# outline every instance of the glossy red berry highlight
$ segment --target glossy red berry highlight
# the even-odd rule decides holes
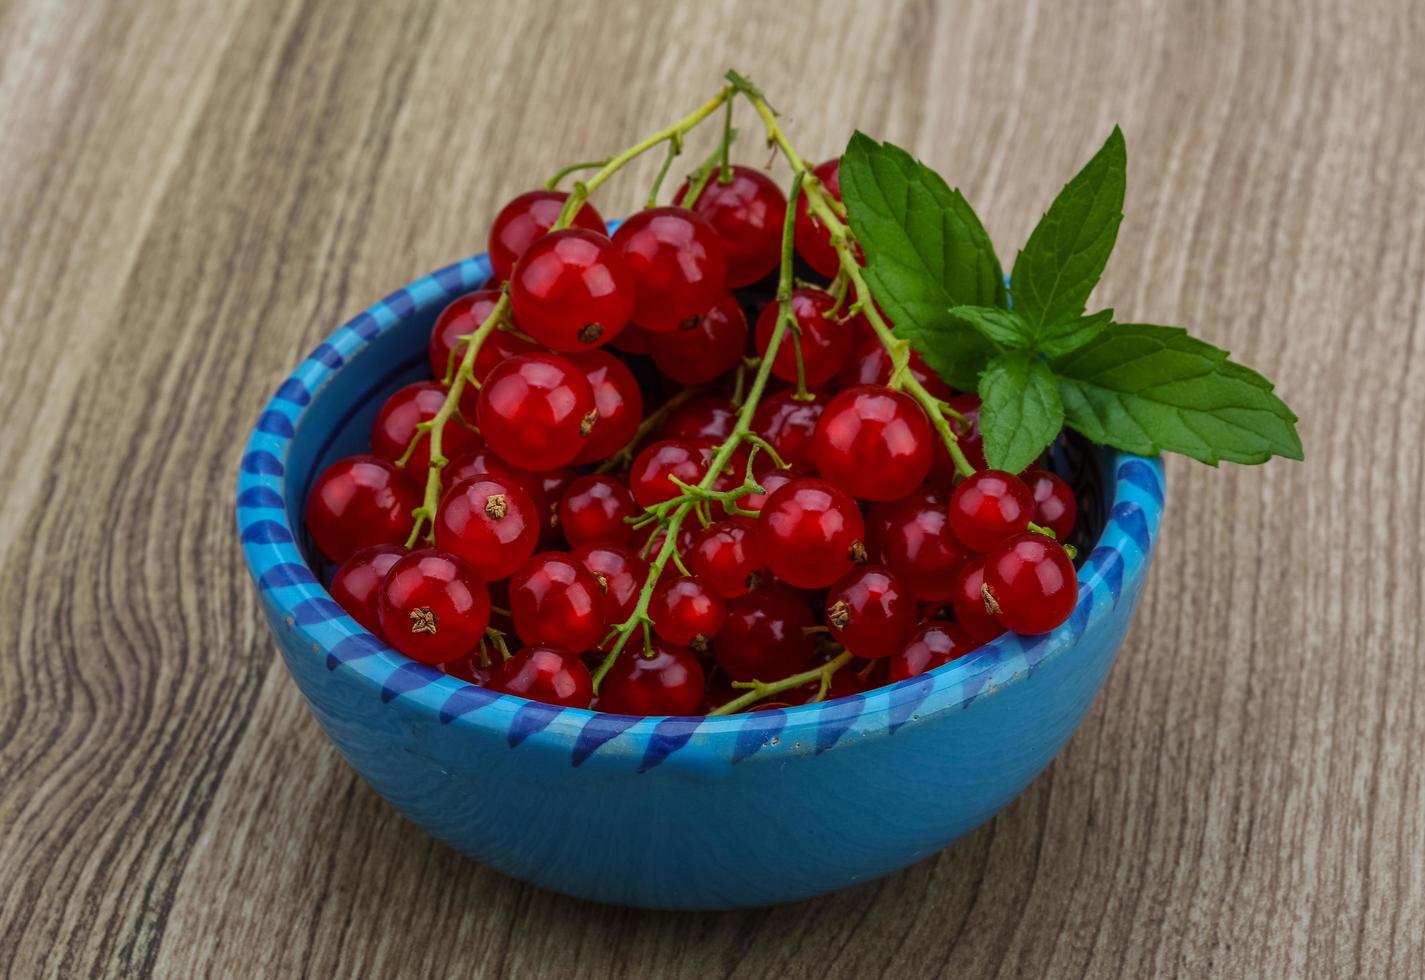
[[[515,320],[534,341],[558,351],[573,352],[588,350],[607,342],[625,328],[634,307],[636,283],[618,248],[605,236],[583,229],[569,228],[540,237],[528,248],[514,269],[510,283],[511,306]]]
[[[727,615],[722,629],[712,643],[718,665],[734,680],[776,680],[806,669],[811,661],[814,646],[806,630],[814,625],[810,608],[799,598],[783,588],[764,587],[727,602]]]
[[[635,435],[643,415],[643,401],[641,389],[626,364],[606,351],[598,350],[572,355],[568,359],[584,373],[593,393],[597,416],[583,448],[575,459],[574,463],[587,463],[599,461],[624,448]]]
[[[540,517],[535,503],[517,482],[489,474],[454,485],[441,499],[434,522],[435,540],[437,547],[460,557],[486,582],[495,581],[509,576],[531,557],[539,540]]]
[[[635,501],[641,507],[646,508],[675,497],[684,492],[671,479],[677,479],[688,485],[695,485],[701,480],[707,469],[706,455],[701,447],[686,441],[663,440],[649,445],[636,456],[629,473],[629,486]]]
[[[694,385],[709,382],[733,369],[740,363],[747,347],[748,323],[740,305],[731,294],[724,293],[706,313],[686,319],[671,330],[654,334],[651,347],[654,363],[662,373],[681,384]]]
[[[589,474],[575,479],[565,491],[559,503],[559,526],[568,542],[574,546],[587,543],[625,543],[632,539],[633,529],[627,520],[637,514],[637,508],[627,485],[608,475]]]
[[[390,461],[373,455],[356,455],[339,460],[323,471],[312,488],[305,511],[307,528],[319,550],[334,562],[343,562],[358,550],[374,545],[403,543],[413,528],[412,512],[421,503],[421,493],[413,481]]]
[[[493,670],[487,685],[492,690],[552,705],[575,708],[589,708],[592,700],[592,677],[579,656],[548,645],[531,645],[520,650]]]
[[[797,288],[792,293],[792,307],[800,333],[786,330],[773,361],[772,374],[794,384],[797,380],[796,347],[801,348],[806,385],[821,386],[835,377],[848,356],[852,341],[852,331],[849,325],[840,323],[828,316],[835,304],[834,298],[823,290],[811,288]],[[755,343],[759,354],[765,355],[775,328],[780,305],[770,301],[759,315],[755,331]]]
[[[655,332],[675,330],[684,320],[706,313],[726,290],[726,260],[721,239],[713,228],[693,211],[672,206],[648,208],[631,216],[614,232],[613,243],[621,252],[636,289],[632,317],[637,324]]]
[[[433,328],[428,345],[428,355],[433,377],[441,383],[460,361],[464,351],[452,358],[451,353],[458,347],[460,338],[474,333],[484,322],[493,310],[500,296],[499,290],[483,289],[458,297],[441,312]],[[507,357],[538,350],[538,346],[506,330],[497,328],[486,337],[476,355],[473,373],[476,381],[481,381],[495,364]]]
[[[511,579],[509,589],[511,609],[516,630],[522,641],[528,644],[548,644],[576,654],[596,646],[602,638],[606,624],[606,607],[603,589],[594,575],[574,555],[558,552],[546,552],[533,556]]]
[[[571,462],[583,449],[598,419],[593,392],[583,372],[568,359],[554,354],[537,353],[510,358],[499,363],[487,377],[479,392],[477,416],[480,430],[490,447],[509,463],[533,471],[551,469]]]
[[[911,396],[881,386],[867,385],[843,390],[832,399],[820,417],[814,437],[814,457],[819,474],[858,499],[878,501],[898,499],[907,495],[923,482],[930,470],[934,432],[924,412]]]
[[[760,523],[748,518],[738,517],[717,522],[698,533],[694,539],[688,559],[689,567],[722,597],[730,599],[745,594],[756,586],[759,574],[765,567],[765,544]]]
[[[827,594],[824,606],[826,623],[834,638],[857,657],[876,659],[887,657],[898,651],[916,622],[917,606],[911,589],[887,568],[879,566],[864,566],[855,569],[836,583]]]
[[[651,657],[632,643],[623,650],[603,680],[599,696],[598,710],[609,713],[635,715],[696,715],[702,702],[706,680],[702,666],[689,649],[656,638],[651,645]]]
[[[400,545],[376,545],[356,552],[339,567],[333,577],[329,590],[334,600],[363,627],[377,636],[383,636],[379,620],[378,603],[382,583],[391,566],[407,552]]]
[[[970,556],[950,528],[945,495],[937,491],[927,490],[918,492],[896,504],[880,533],[878,544],[885,561],[909,586],[919,601],[928,603],[949,601],[955,595],[955,574]]]
[[[649,603],[649,613],[655,633],[670,643],[700,650],[705,649],[710,639],[716,635],[722,627],[726,613],[723,598],[699,578],[690,576],[663,578],[655,588]]]
[[[843,389],[863,384],[885,385],[889,383],[892,371],[892,356],[871,328],[867,325],[856,332],[851,352],[837,378]],[[931,394],[943,400],[949,400],[954,394],[949,385],[927,366],[918,351],[911,351],[908,365],[910,374]]]
[[[723,184],[720,169],[707,182],[692,210],[704,219],[715,229],[723,243],[727,259],[727,284],[730,289],[752,284],[763,278],[779,265],[781,232],[787,203],[785,194],[772,178],[763,172],[749,167],[737,165],[731,167],[731,180]],[[675,196],[675,203],[682,203],[690,185],[684,183]]]
[[[968,477],[956,487],[950,499],[949,516],[951,527],[958,539],[970,550],[983,553],[1010,537],[1026,529],[1034,513],[1034,499],[1028,488],[1013,474],[997,470],[982,470]]]
[[[492,267],[492,281],[499,283],[509,279],[515,264],[533,242],[546,234],[556,221],[568,196],[564,191],[536,190],[519,195],[503,207],[494,220],[489,235],[488,252]],[[594,207],[586,202],[575,216],[572,225],[603,235],[607,234],[606,225]]]
[[[637,602],[640,590],[647,577],[648,565],[630,546],[608,543],[578,545],[572,550],[573,557],[592,573],[604,594],[608,624],[612,625],[625,622],[632,613]]]
[[[829,399],[821,393],[810,392],[811,400],[797,399],[795,388],[788,388],[770,395],[761,400],[754,413],[751,425],[752,430],[768,442],[789,466],[809,472],[814,468],[814,439],[817,426]]]
[[[1005,628],[1016,633],[1035,635],[1050,632],[1069,618],[1077,599],[1077,576],[1071,560],[1063,547],[1052,539],[1034,532],[1024,532],[1000,544],[985,556],[983,583],[983,603],[986,611]]]
[[[410,383],[397,390],[382,405],[373,424],[371,439],[373,453],[394,462],[402,457],[418,433],[418,424],[433,420],[445,402],[446,391],[434,381]],[[478,448],[482,443],[480,435],[457,417],[451,417],[442,428],[442,454],[446,459]],[[404,467],[414,480],[423,482],[430,463],[430,433],[424,433]]]
[[[737,410],[727,398],[714,395],[704,395],[692,399],[672,411],[665,422],[660,434],[662,439],[687,441],[702,445],[717,445],[724,441],[731,432],[736,422]]]
[[[451,554],[433,549],[421,549],[407,554],[392,565],[383,582],[378,603],[378,616],[384,636],[395,649],[412,658],[428,664],[439,664],[469,653],[477,646],[489,621],[490,603],[485,585],[463,560]]]
[[[767,544],[767,563],[772,572],[790,585],[810,589],[827,587],[850,570],[853,564],[866,560],[864,520],[854,501],[842,491],[821,479],[803,478],[791,481],[772,493],[761,510],[760,517]]]
[[[889,659],[888,682],[893,683],[926,673],[954,660],[977,648],[981,644],[956,623],[944,621],[931,621],[916,628],[901,648]]]
[[[1057,539],[1062,542],[1073,532],[1077,515],[1077,501],[1072,489],[1067,482],[1053,472],[1042,470],[1029,470],[1022,477],[1034,497],[1035,507],[1034,522],[1053,531]]]

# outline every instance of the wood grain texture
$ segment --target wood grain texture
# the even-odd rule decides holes
[[[351,4],[340,0],[116,3],[0,2],[0,555],[0,964],[7,976],[967,977],[1425,977],[1425,412],[1425,6],[1411,0],[976,4],[886,3]],[[1128,215],[1099,300],[1123,313],[1189,326],[1266,372],[1301,415],[1308,462],[1216,470],[1174,461],[1163,543],[1137,623],[1097,705],[1055,765],[995,820],[941,854],[891,878],[798,906],[723,915],[654,915],[586,905],[519,885],[461,859],[408,825],[354,776],[319,732],[275,656],[241,565],[229,507],[239,444],[270,389],[321,335],[389,289],[480,247],[493,209],[559,163],[616,149],[704,98],[731,64],[763,83],[809,156],[835,153],[855,125],[910,147],[966,190],[1007,258],[1063,180],[1119,121],[1131,147]],[[655,160],[612,186],[600,209],[616,215],[635,203]]]

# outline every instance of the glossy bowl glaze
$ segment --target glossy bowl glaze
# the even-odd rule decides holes
[[[1088,496],[1086,525],[1102,530],[1085,541],[1078,603],[1069,621],[1047,637],[1006,636],[929,674],[857,696],[814,705],[725,717],[631,717],[552,707],[470,685],[395,653],[348,617],[325,590],[300,518],[309,486],[326,463],[364,449],[372,420],[386,394],[426,373],[426,337],[446,302],[484,282],[489,266],[482,255],[438,271],[388,296],[336,331],[301,362],[262,412],[240,462],[236,516],[244,554],[281,655],[324,731],[366,781],[413,822],[467,856],[518,878],[576,896],[640,907],[712,909],[762,905],[801,899],[886,874],[933,853],[992,816],[1043,770],[1079,724],[1110,668],[1139,598],[1159,528],[1165,486],[1159,461],[1093,449],[1057,462]]]

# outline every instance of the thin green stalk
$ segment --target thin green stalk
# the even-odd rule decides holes
[[[750,687],[748,692],[710,712],[711,716],[737,713],[775,694],[820,680],[820,688],[813,702],[824,699],[830,684],[830,678],[838,670],[851,661],[853,655],[849,651],[845,651],[821,666],[774,682],[753,681],[733,684],[737,688]]]

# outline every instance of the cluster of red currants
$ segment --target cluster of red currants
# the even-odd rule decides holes
[[[476,350],[469,384],[441,428],[440,499],[425,548],[415,518],[431,458],[429,437],[467,344],[503,300],[501,289],[483,289],[457,299],[439,315],[430,338],[431,379],[391,394],[374,420],[370,454],[340,459],[319,476],[307,504],[307,526],[318,548],[335,564],[330,593],[357,621],[404,654],[473,683],[554,704],[629,714],[700,714],[759,692],[760,707],[840,696],[923,673],[959,657],[1002,632],[1044,633],[1068,618],[1077,594],[1075,570],[1061,542],[1075,525],[1076,499],[1061,477],[1037,468],[1018,475],[985,469],[975,395],[957,394],[913,355],[908,369],[946,408],[961,451],[978,472],[962,479],[920,402],[891,386],[892,355],[839,289],[799,286],[790,297],[794,322],[769,364],[782,387],[747,406],[746,374],[768,350],[780,315],[778,301],[765,302],[750,330],[745,303],[730,291],[766,281],[779,266],[787,196],[761,171],[737,166],[703,184],[685,183],[671,206],[641,210],[610,235],[593,205],[582,204],[569,227],[551,231],[568,198],[558,190],[524,193],[501,210],[489,235],[493,282],[506,284],[509,312]],[[793,238],[805,265],[828,279],[838,273],[838,252],[799,196]],[[622,632],[626,643],[595,690],[592,678]],[[827,193],[837,195],[834,160],[814,171]],[[666,574],[655,560],[671,530],[675,537]],[[688,521],[667,521],[668,505],[686,500]],[[719,474],[708,470],[729,439],[735,444]],[[512,654],[502,639],[512,633],[522,645]]]

